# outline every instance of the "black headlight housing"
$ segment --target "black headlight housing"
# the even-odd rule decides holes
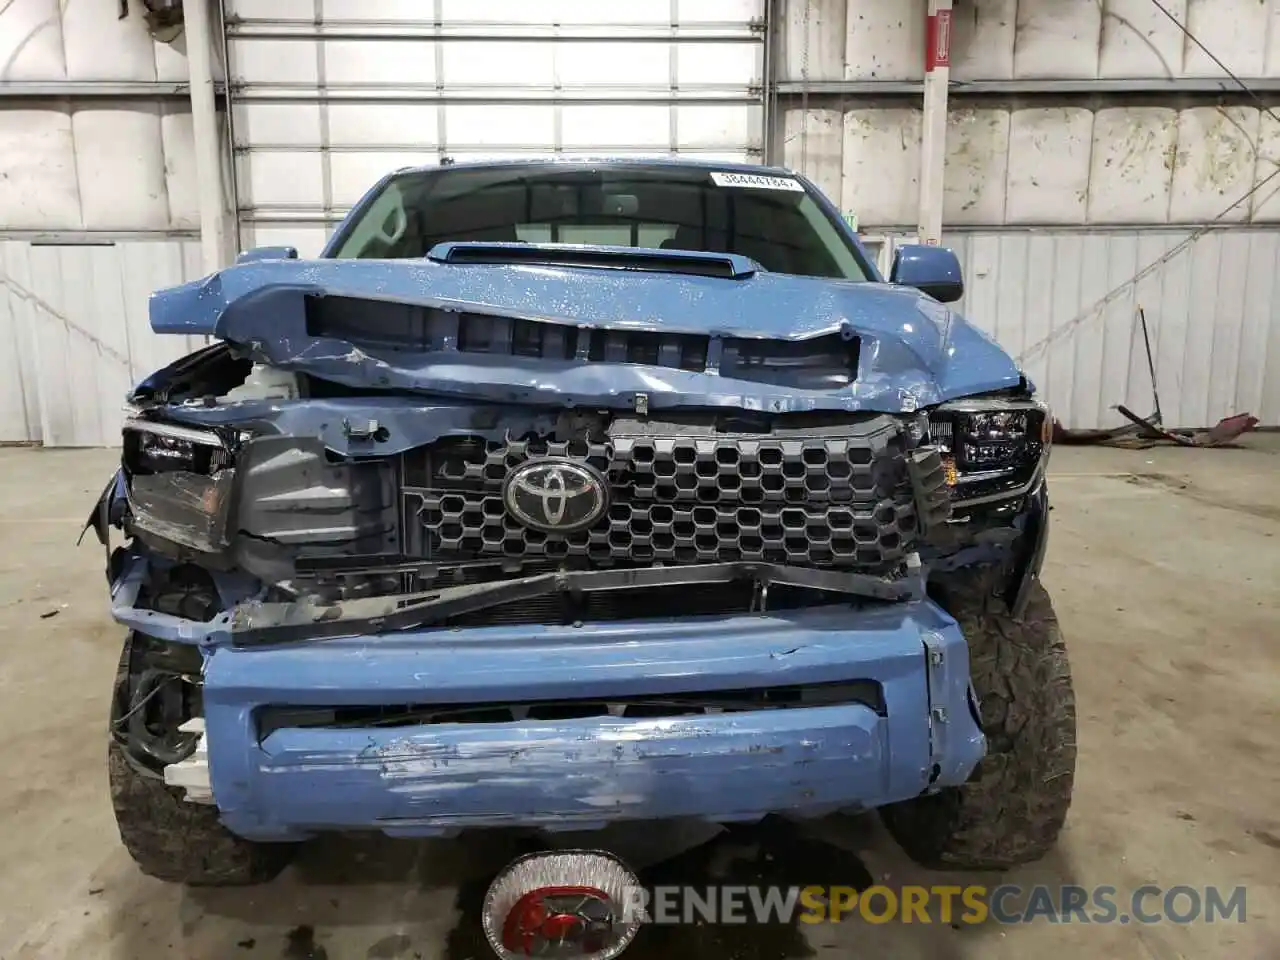
[[[136,418],[126,421],[122,432],[123,460],[131,527],[143,535],[203,553],[219,553],[227,544],[227,521],[235,475],[233,451],[220,433]]]
[[[1028,492],[1041,478],[1050,451],[1052,435],[1052,418],[1046,405],[1031,399],[974,398],[941,405],[930,412],[930,442],[941,451],[953,503],[960,507],[994,502]]]

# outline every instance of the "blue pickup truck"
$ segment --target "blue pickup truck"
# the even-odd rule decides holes
[[[1070,804],[1075,763],[1075,708],[1063,638],[1039,575],[1049,529],[1046,477],[1053,421],[1007,353],[949,307],[964,291],[957,257],[942,247],[900,246],[886,281],[831,203],[806,179],[783,169],[651,160],[458,164],[398,171],[373,186],[314,260],[285,247],[250,250],[228,269],[152,296],[149,317],[156,333],[206,336],[211,344],[147,378],[128,397],[120,466],[87,520],[106,549],[113,616],[127,631],[114,688],[108,753],[112,794],[122,842],[146,874],[195,885],[269,880],[299,841],[327,831],[374,830],[405,838],[508,826],[560,832],[675,818],[730,823],[878,808],[896,839],[922,864],[996,869],[1039,858],[1055,843]]]

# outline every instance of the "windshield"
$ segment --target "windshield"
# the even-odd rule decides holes
[[[861,281],[869,278],[855,246],[796,179],[688,167],[628,166],[588,168],[537,164],[506,167],[465,168],[410,172],[390,179],[377,196],[345,223],[332,256],[339,258],[421,258],[440,241],[466,241],[592,244],[741,254],[773,272]]]

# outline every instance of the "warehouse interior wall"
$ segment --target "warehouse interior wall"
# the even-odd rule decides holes
[[[117,444],[124,398],[131,384],[194,348],[191,339],[155,337],[147,323],[147,297],[152,290],[199,277],[197,187],[183,34],[166,43],[150,33],[141,3],[132,2],[123,18],[118,3],[95,0],[14,0],[0,8],[0,442],[40,442],[50,446],[96,446]]]
[[[925,0],[637,0],[623,8],[580,0],[438,0],[428,8],[395,0],[227,0],[211,26],[227,157],[219,174],[237,245],[286,244],[315,255],[336,223],[374,180],[395,167],[485,157],[669,155],[779,163],[808,174],[836,201],[886,263],[896,244],[913,239],[918,209]],[[1280,176],[1236,206],[1231,205],[1280,167],[1280,126],[1148,0],[955,0],[943,207],[944,239],[962,258],[969,287],[960,310],[1017,356],[1069,427],[1116,426],[1116,402],[1146,412],[1150,388],[1133,318],[1143,306],[1157,346],[1157,371],[1167,422],[1198,427],[1243,410],[1280,425],[1280,322],[1271,296],[1280,220]],[[145,295],[153,288],[200,277],[198,197],[184,32],[158,38],[148,27],[141,1],[75,0],[12,0],[0,8],[0,441],[92,446],[115,443],[123,389],[193,344],[152,335],[145,323]],[[1161,0],[1268,105],[1280,102],[1280,0]]]
[[[1264,112],[1147,0],[958,0],[954,13],[951,104],[948,123],[944,219],[951,227],[1021,225],[1166,225],[1209,221],[1280,164],[1280,123]],[[868,227],[887,228],[914,226],[919,193],[923,16],[907,15],[901,0],[797,0],[788,8],[784,62],[790,95],[784,121],[785,164],[804,171]],[[1167,5],[1238,77],[1280,101],[1280,2],[1271,0],[1177,0]],[[1226,222],[1280,222],[1279,179],[1226,216]],[[808,110],[795,101],[807,84]]]
[[[337,222],[380,176],[401,166],[545,156],[687,156],[734,162],[760,162],[763,152],[764,0],[646,0],[623,7],[586,0],[545,0],[531,4],[504,0],[439,0],[440,24],[389,0],[331,0],[282,4],[279,0],[225,0],[229,16],[228,53],[234,85],[231,95],[242,240],[258,245],[293,244],[304,255],[317,253]]]
[[[1241,411],[1280,424],[1280,311],[1272,296],[1280,202],[1280,125],[1149,0],[954,0],[943,200],[944,241],[960,253],[969,293],[957,308],[1017,357],[1067,426],[1086,428],[1119,426],[1118,404],[1149,413],[1153,393],[1136,315],[1141,306],[1152,330],[1159,390],[1167,424],[1196,428]],[[779,23],[780,69],[774,155],[816,181],[888,261],[894,244],[914,239],[920,194],[924,20],[918,4],[887,0],[790,0]],[[1161,4],[1269,106],[1280,103],[1280,3],[1275,0],[1163,0]]]

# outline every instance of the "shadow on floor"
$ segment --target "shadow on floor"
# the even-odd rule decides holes
[[[484,896],[494,875],[515,857],[546,846],[538,837],[492,830],[457,840],[407,841],[380,837],[328,837],[303,846],[293,867],[270,885],[239,889],[187,889],[149,883],[133,892],[158,894],[153,903],[116,903],[123,958],[169,955],[192,960],[491,960],[479,920]],[[956,884],[975,880],[960,874],[933,874],[911,866],[887,840],[875,817],[841,818],[801,825],[771,818],[759,824],[729,829],[670,858],[645,864],[642,857],[664,852],[661,828],[644,827],[630,857],[624,846],[612,848],[642,868],[637,871],[645,886],[843,886],[863,890],[874,884]],[[817,956],[961,957],[963,945],[984,932],[956,924],[800,925],[791,920],[732,925],[646,926],[623,956],[628,960],[697,958],[701,960],[795,960]],[[1064,863],[1052,858],[1019,874],[1018,883],[1070,883]],[[994,886],[1001,878],[988,876],[977,880]]]

